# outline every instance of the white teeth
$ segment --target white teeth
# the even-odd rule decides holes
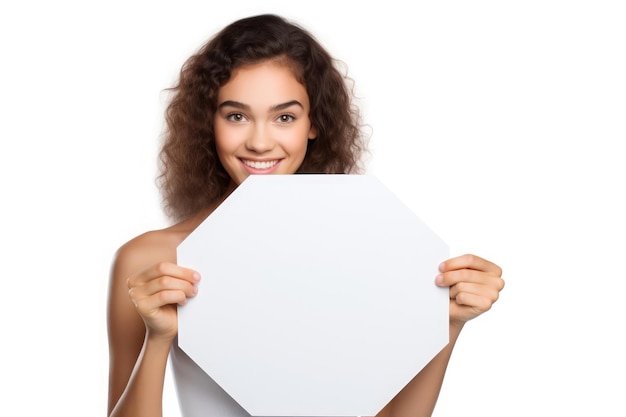
[[[272,167],[278,163],[278,160],[268,161],[259,161],[243,160],[244,164],[255,169],[268,169]]]

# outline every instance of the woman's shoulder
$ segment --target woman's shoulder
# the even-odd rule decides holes
[[[151,230],[134,237],[123,244],[119,247],[118,252],[123,254],[157,250],[158,249],[168,249],[175,248],[184,238],[180,236],[182,234],[174,227],[167,227],[167,228],[155,230]]]
[[[194,216],[166,228],[151,230],[134,237],[120,246],[115,253],[113,267],[122,273],[122,275],[138,271],[161,262],[165,262],[176,263],[176,250],[178,246],[207,216],[207,212],[202,212]]]
[[[121,245],[115,252],[112,265],[112,273],[116,276],[126,277],[150,266],[162,262],[176,262],[177,233],[173,232],[169,227],[164,229],[153,230],[143,233],[129,240]]]
[[[161,229],[151,230],[134,237],[121,245],[114,254],[113,268],[128,271],[136,271],[161,262],[167,262],[176,263],[176,249],[181,242],[185,239],[193,229],[187,228],[184,222]]]
[[[204,220],[211,211],[207,210],[199,213],[189,218],[164,228],[160,229],[151,230],[134,237],[123,244],[119,247],[116,253],[116,259],[129,257],[152,258],[153,261],[166,255],[164,261],[171,262],[175,262],[176,247]]]

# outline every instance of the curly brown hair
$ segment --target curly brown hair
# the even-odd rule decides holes
[[[366,148],[364,137],[360,127],[360,114],[352,99],[352,92],[347,83],[348,78],[336,68],[335,61],[310,33],[298,25],[276,15],[259,15],[238,20],[221,30],[182,66],[178,83],[170,89],[173,95],[165,114],[167,127],[162,148],[159,155],[160,171],[158,182],[162,195],[166,214],[176,220],[182,220],[211,205],[225,195],[231,179],[218,159],[214,133],[214,117],[219,89],[230,79],[233,70],[241,66],[268,60],[276,60],[286,63],[306,89],[310,100],[310,119],[318,134],[317,138],[309,143],[304,161],[299,169],[298,173],[357,173],[361,171],[361,157]]]

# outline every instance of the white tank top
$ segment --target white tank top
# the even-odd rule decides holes
[[[177,340],[174,340],[170,354],[170,360],[174,382],[177,394],[182,417],[250,417],[250,415],[235,401],[184,352],[178,346]]]

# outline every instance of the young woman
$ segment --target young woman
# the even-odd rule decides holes
[[[113,416],[161,416],[165,368],[171,355],[182,412],[185,417],[205,415],[247,417],[246,412],[177,348],[177,307],[197,294],[198,272],[176,264],[176,247],[250,174],[337,173],[359,173],[359,159],[365,148],[359,125],[359,112],[353,105],[344,78],[333,65],[333,59],[307,31],[277,16],[261,15],[236,21],[222,30],[185,63],[166,114],[168,128],[161,154],[161,185],[166,211],[175,223],[166,229],[147,232],[127,242],[117,252],[112,266],[108,310],[110,365],[108,415]],[[457,337],[466,322],[488,310],[495,301],[504,285],[499,266],[477,256],[465,255],[442,262],[439,276],[433,278],[437,286],[450,287],[450,343],[380,412],[380,416],[411,417],[432,415],[448,362]]]

